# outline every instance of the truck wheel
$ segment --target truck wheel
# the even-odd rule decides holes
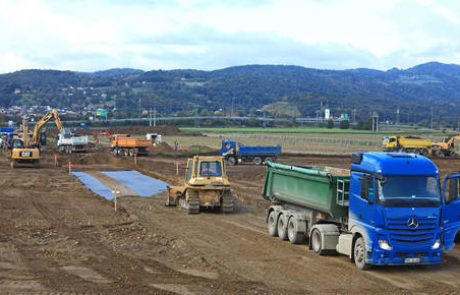
[[[272,237],[278,236],[277,223],[275,212],[273,209],[269,214],[269,215],[267,220],[268,232]]]
[[[310,237],[310,241],[311,245],[310,246],[313,251],[318,255],[324,255],[325,252],[322,249],[321,234],[319,230],[315,228],[312,232]]]
[[[129,151],[128,152],[130,157],[134,157],[134,149],[129,149]]]
[[[285,219],[285,218],[284,214],[280,214],[280,215],[278,218],[277,227],[278,235],[281,240],[286,240],[288,239],[287,230],[287,222]]]
[[[288,234],[288,238],[291,243],[295,244],[299,244],[303,242],[304,240],[305,235],[296,231],[295,220],[294,216],[293,218],[292,216],[289,220],[287,227]]]
[[[263,162],[261,157],[254,157],[253,159],[253,163],[256,165],[261,165],[262,163]]]
[[[360,237],[356,240],[353,251],[354,257],[354,261],[357,268],[361,270],[365,270],[370,268],[370,265],[366,263],[365,259],[366,259],[367,252],[363,237]]]
[[[126,157],[130,156],[129,155],[128,149],[123,149],[123,155]]]
[[[237,163],[235,157],[230,157],[227,159],[227,163],[231,166],[237,165],[235,164]]]

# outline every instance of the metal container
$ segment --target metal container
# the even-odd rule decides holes
[[[330,169],[317,169],[286,165],[269,162],[267,166],[266,178],[263,197],[273,203],[286,203],[304,207],[325,213],[337,219],[347,216],[348,212],[347,203],[348,205],[349,179],[349,175],[337,175],[337,170],[333,171]]]

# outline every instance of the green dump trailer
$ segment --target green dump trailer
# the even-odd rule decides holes
[[[267,222],[270,235],[279,237],[284,240],[288,240],[293,243],[302,243],[317,224],[326,223],[321,225],[327,240],[327,231],[331,231],[332,244],[336,244],[337,228],[334,224],[339,225],[347,222],[348,210],[349,170],[326,167],[320,168],[293,166],[268,162],[267,171],[263,197],[272,203],[267,212]],[[322,241],[324,245],[327,241]]]

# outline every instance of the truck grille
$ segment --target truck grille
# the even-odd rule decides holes
[[[416,217],[416,218],[418,222],[418,227],[414,230],[410,229],[408,225],[408,219],[411,217],[408,217],[404,218],[389,218],[387,221],[387,228],[393,230],[409,230],[413,231],[424,230],[433,230],[437,228],[438,222],[437,218],[422,218]]]
[[[433,244],[435,239],[435,235],[434,231],[436,230],[438,222],[437,218],[421,218],[417,217],[418,225],[415,229],[411,229],[408,225],[408,221],[409,217],[405,218],[398,218],[388,219],[387,228],[392,231],[390,234],[390,242],[394,245],[413,246],[417,246],[427,244]]]

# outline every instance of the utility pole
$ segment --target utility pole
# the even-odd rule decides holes
[[[150,108],[149,113],[149,126],[152,127],[152,108]]]
[[[155,128],[156,126],[156,107],[155,105],[153,116],[154,114],[153,125]]]
[[[430,129],[433,129],[433,109],[431,106],[430,111]]]
[[[400,121],[400,110],[399,106],[397,106],[396,115],[396,125],[399,125]]]

